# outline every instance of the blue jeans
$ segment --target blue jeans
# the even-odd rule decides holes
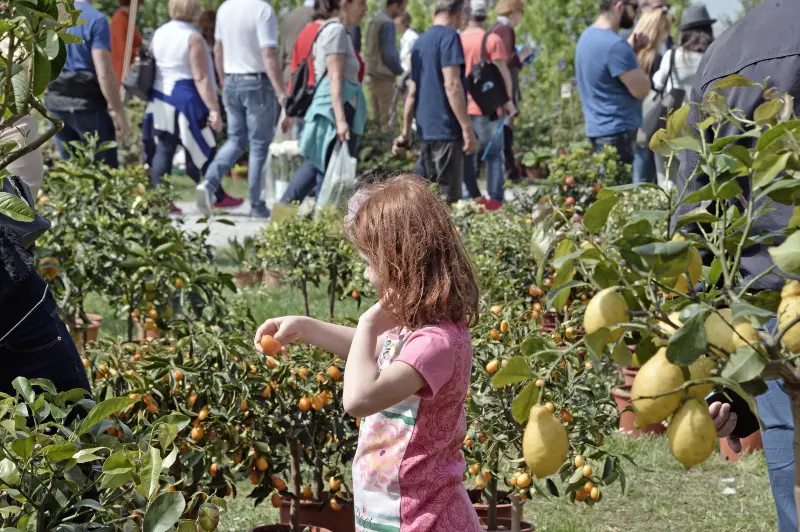
[[[0,344],[0,361],[2,365],[0,372],[0,391],[12,396],[16,394],[11,382],[20,375],[28,379],[44,378],[51,381],[59,391],[63,392],[76,388],[91,390],[86,373],[78,351],[64,323],[58,315],[55,301],[49,290],[43,301]],[[36,301],[25,301],[21,304],[33,306]]]
[[[474,132],[478,140],[478,149],[471,156],[465,156],[464,169],[464,199],[481,197],[480,191],[477,185],[477,178],[481,159],[488,146],[488,150],[486,158],[487,174],[487,186],[490,199],[500,202],[504,202],[505,161],[503,132],[495,137],[503,122],[501,117],[493,121],[488,116],[470,116]]]
[[[635,151],[632,172],[633,183],[657,183],[656,174],[655,155],[647,146],[641,146],[637,144]]]
[[[279,203],[288,204],[301,202],[315,190],[315,196],[318,195],[325,177],[325,172],[316,168],[311,161],[306,158],[303,163],[296,171],[291,178],[289,184]],[[351,133],[350,139],[348,142],[348,148],[351,155],[357,156],[357,152],[359,143],[359,136]],[[332,154],[333,148],[336,143],[334,142],[328,152],[326,159],[326,166]]]
[[[794,466],[795,458],[793,454],[793,421],[790,402],[783,380],[767,381],[768,392],[756,397],[759,415],[765,427],[761,431],[771,488],[776,505],[778,526],[778,532],[797,532],[798,524],[794,493]]]
[[[251,207],[264,207],[266,203],[261,199],[262,185],[262,171],[267,158],[268,149],[274,135],[276,118],[277,100],[273,89],[267,77],[262,74],[249,74],[247,75],[226,75],[223,96],[223,101],[227,116],[228,124],[227,130],[228,138],[206,170],[205,178],[214,193],[220,189],[223,177],[236,163],[249,146],[248,175],[248,190]]]
[[[179,138],[165,135],[155,141],[155,148],[151,164],[151,181],[153,188],[161,184],[163,176],[172,174],[174,156],[179,145]],[[186,174],[196,182],[199,181],[200,171],[193,163],[191,157],[186,157]],[[224,197],[224,192],[221,186],[215,190],[215,201],[221,201]]]
[[[94,133],[99,136],[98,145],[104,142],[116,140],[116,133],[114,123],[108,111],[104,110],[98,111],[57,111],[53,110],[52,113],[58,118],[64,122],[64,128],[55,135],[59,153],[62,159],[68,159],[70,155],[67,149],[67,144],[74,141],[85,142],[84,136],[89,133]],[[95,161],[104,163],[111,168],[118,168],[118,153],[116,147],[95,154]]]
[[[603,147],[608,145],[616,148],[622,163],[627,164],[633,164],[636,144],[637,129],[632,130],[601,137],[590,138],[592,148],[597,152],[602,151]]]

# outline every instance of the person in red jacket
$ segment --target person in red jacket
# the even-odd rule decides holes
[[[122,81],[125,73],[123,72],[127,34],[129,23],[131,0],[120,0],[118,9],[111,18],[110,28],[111,42],[111,57],[114,70],[117,76],[118,80]],[[142,36],[138,27],[134,24],[134,30],[129,67],[134,61],[138,54],[138,51],[143,42]],[[138,4],[138,10],[143,6],[141,0]]]

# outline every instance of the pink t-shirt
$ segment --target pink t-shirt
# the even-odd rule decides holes
[[[405,330],[397,334],[389,334],[377,361],[379,371],[393,363],[406,363],[418,371],[427,383],[419,393],[390,408],[362,420],[358,448],[353,466],[353,477],[356,530],[360,532],[484,532],[462,483],[465,462],[460,448],[466,433],[465,402],[472,366],[472,350],[470,334],[467,326],[443,323],[412,332]]]
[[[465,72],[469,73],[475,64],[479,63],[481,59],[481,45],[486,31],[465,31],[460,34],[465,61]],[[487,60],[491,61],[504,60],[508,61],[509,57],[508,52],[500,36],[492,32],[487,39],[486,49],[487,55]],[[468,102],[468,114],[472,116],[480,116],[482,113],[479,107],[472,99],[468,92],[467,96]]]

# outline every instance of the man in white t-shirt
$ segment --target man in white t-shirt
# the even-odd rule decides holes
[[[411,16],[408,11],[405,11],[395,18],[395,24],[398,32],[401,36],[400,45],[400,60],[404,71],[408,72],[410,69],[410,58],[413,47],[420,35],[413,29]]]
[[[228,138],[206,170],[205,179],[197,188],[197,206],[206,214],[212,214],[213,198],[225,175],[249,146],[248,181],[251,217],[265,219],[271,214],[261,197],[261,178],[269,147],[273,138],[279,110],[284,104],[286,96],[278,53],[278,21],[272,6],[264,0],[226,0],[217,11],[215,33],[214,60],[223,86],[223,99],[228,121]]]

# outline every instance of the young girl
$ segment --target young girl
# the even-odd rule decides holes
[[[478,290],[474,272],[444,203],[420,179],[411,175],[400,175],[383,182],[364,186],[351,198],[345,223],[346,233],[366,261],[364,276],[376,287],[380,301],[362,315],[356,329],[295,316],[267,320],[258,330],[254,341],[259,352],[262,335],[271,335],[284,344],[296,341],[311,343],[347,360],[343,395],[344,409],[352,416],[363,418],[353,468],[354,505],[357,531],[440,532],[478,532],[483,530],[462,484],[465,462],[460,448],[466,433],[465,398],[470,380],[472,355],[469,327],[478,319]]]

